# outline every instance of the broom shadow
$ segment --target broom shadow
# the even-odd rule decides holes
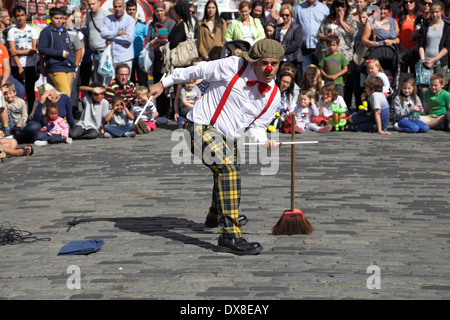
[[[72,221],[67,223],[69,227],[68,227],[67,232],[72,228],[81,223],[86,223],[102,221],[111,222],[115,222],[115,227],[125,231],[134,232],[145,235],[152,236],[159,236],[173,241],[177,241],[186,244],[195,245],[201,248],[216,251],[217,247],[212,244],[194,237],[175,232],[174,229],[188,229],[196,233],[212,234],[204,231],[205,225],[181,218],[165,217],[125,217],[123,218],[84,218],[78,219],[76,218]]]

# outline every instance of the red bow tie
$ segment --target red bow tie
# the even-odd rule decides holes
[[[258,83],[258,89],[261,94],[264,94],[270,91],[271,87],[271,86],[266,83],[254,80],[249,80],[246,82],[247,86],[252,87],[257,83]]]

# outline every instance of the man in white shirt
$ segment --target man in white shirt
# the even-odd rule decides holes
[[[240,169],[237,159],[236,142],[247,129],[253,141],[261,143],[268,149],[277,149],[280,143],[267,138],[267,128],[274,116],[280,100],[280,93],[274,81],[284,50],[279,42],[269,39],[262,39],[253,45],[249,52],[244,55],[245,59],[233,56],[223,59],[200,63],[196,66],[175,69],[173,73],[150,88],[149,96],[153,96],[153,100],[167,88],[177,83],[193,79],[203,79],[211,83],[207,92],[197,101],[192,110],[188,113],[185,128],[191,135],[191,151],[196,155],[200,155],[204,164],[212,170],[214,178],[214,186],[211,206],[205,224],[209,227],[222,226],[221,235],[218,240],[219,250],[240,255],[258,254],[263,250],[258,242],[249,243],[242,236],[241,226],[248,222],[246,217],[238,214],[241,190]]]
[[[8,32],[7,37],[11,58],[11,73],[21,84],[25,85],[28,107],[28,111],[30,114],[35,100],[35,80],[39,58],[37,54],[37,44],[39,36],[37,30],[26,23],[27,21],[26,8],[21,6],[17,6],[13,8],[13,15],[16,20],[16,26],[11,27]]]

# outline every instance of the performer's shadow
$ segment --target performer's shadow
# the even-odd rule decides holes
[[[86,223],[104,221],[114,222],[117,228],[131,232],[136,232],[143,235],[164,237],[171,240],[181,242],[185,244],[195,245],[201,248],[216,251],[217,247],[212,244],[191,236],[174,231],[176,229],[187,230],[187,232],[210,234],[209,232],[205,232],[205,225],[181,218],[167,217],[134,217],[112,218],[108,218],[87,218],[75,219],[67,223],[69,227],[68,227],[67,231],[81,223]]]

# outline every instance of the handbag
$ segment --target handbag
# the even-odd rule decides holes
[[[186,23],[183,22],[187,40],[179,43],[176,47],[171,50],[171,64],[175,67],[186,67],[191,65],[193,59],[199,57],[197,46],[197,39],[190,39],[189,34]]]
[[[100,60],[98,69],[98,73],[106,77],[114,77],[115,72],[113,62],[111,51],[111,46],[107,45],[105,48],[104,52],[103,52]]]
[[[154,51],[150,46],[149,42],[144,49],[140,52],[138,60],[139,66],[143,71],[149,74],[151,74],[153,71]]]
[[[433,69],[429,69],[424,66],[421,59],[415,65],[416,80],[416,84],[419,85],[430,85],[430,79],[433,74]]]
[[[370,47],[360,44],[353,54],[353,61],[354,61],[356,65],[360,66],[364,61],[365,55]]]

